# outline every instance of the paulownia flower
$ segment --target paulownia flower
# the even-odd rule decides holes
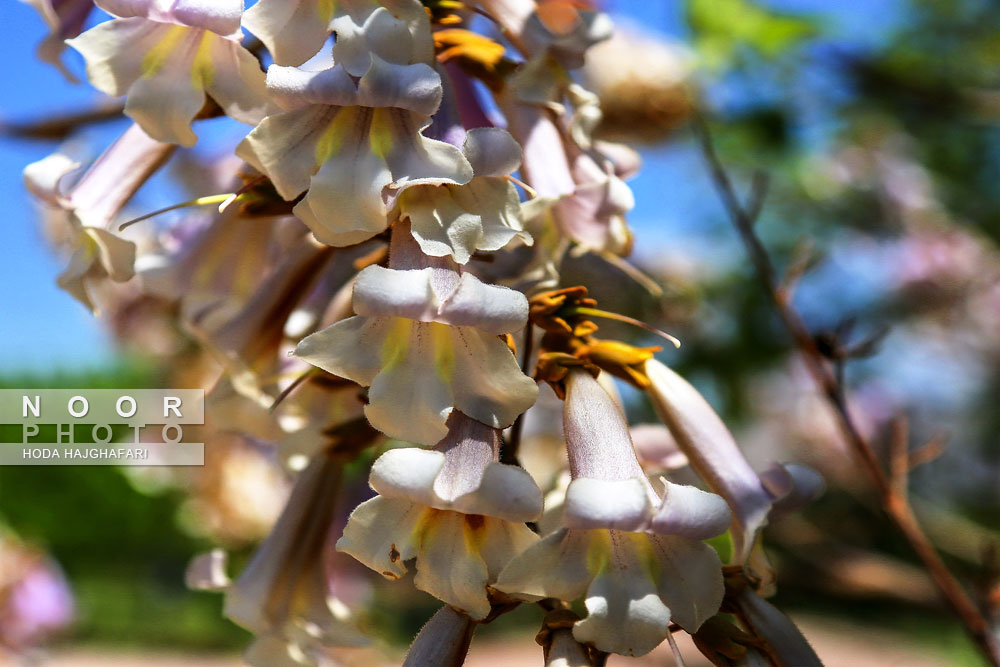
[[[719,610],[724,591],[720,560],[713,549],[699,541],[723,532],[731,519],[724,499],[696,488],[667,482],[661,498],[644,476],[630,442],[627,423],[618,405],[588,372],[577,369],[569,372],[564,413],[564,426],[572,480],[568,488],[563,513],[563,526],[517,557],[503,571],[495,588],[524,599],[554,597],[568,601],[585,596],[588,616],[573,626],[574,639],[604,651],[637,656],[649,652],[666,638],[671,619],[691,633]]]
[[[55,66],[73,83],[78,81],[63,64],[61,56],[65,48],[65,40],[78,36],[95,7],[94,0],[22,0],[35,7],[51,31],[38,46],[37,53],[39,59]]]
[[[269,667],[278,664],[316,664],[310,657],[309,645],[316,643],[340,646],[355,646],[367,643],[367,639],[356,630],[349,609],[331,594],[324,554],[333,520],[342,473],[342,462],[321,452],[299,476],[288,502],[271,533],[261,545],[238,579],[226,588],[225,615],[259,636],[246,655],[251,664]]]
[[[766,523],[772,504],[772,497],[751,467],[723,422],[699,392],[679,375],[655,359],[644,362],[644,372],[652,384],[647,391],[659,416],[671,432],[693,468],[710,487],[726,499],[733,513],[732,535],[734,543],[734,562],[743,563],[749,558],[759,532]]]
[[[433,52],[427,13],[416,0],[261,0],[244,13],[243,24],[265,44],[277,64],[297,66],[302,64],[320,51],[331,32],[337,33],[333,51],[334,61],[345,65],[348,73],[360,77],[368,68],[367,54],[372,53],[389,62],[403,65],[418,62],[432,63]]]
[[[193,317],[190,326],[191,330],[224,366],[236,390],[249,397],[258,399],[268,392],[276,394],[275,385],[282,368],[289,365],[304,366],[301,362],[290,365],[287,356],[288,343],[284,334],[284,326],[296,306],[306,295],[330,262],[334,249],[316,243],[309,235],[301,236],[300,243],[288,247],[282,259],[263,280],[241,309],[222,322],[215,317],[212,326],[203,326],[200,316]],[[308,368],[299,368],[300,373]]]
[[[424,137],[421,132],[440,103],[442,94],[440,76],[427,64],[396,65],[370,53],[367,68],[359,79],[341,63],[322,71],[310,72],[275,65],[268,69],[267,86],[274,100],[286,111],[264,118],[237,149],[238,154],[270,177],[280,195],[290,201],[308,189],[306,196],[294,207],[294,214],[306,223],[321,242],[337,246],[356,244],[381,232],[388,226],[386,196],[391,191],[420,184],[467,184],[473,175],[471,166],[456,146]]]
[[[135,244],[112,233],[107,227],[140,186],[163,164],[172,152],[173,146],[153,140],[137,125],[133,125],[104,152],[70,188],[63,183],[80,165],[66,156],[58,153],[25,167],[24,178],[27,188],[47,205],[60,213],[60,223],[67,229],[59,231],[65,236],[71,251],[69,266],[57,279],[58,284],[91,310],[96,310],[92,292],[95,287],[106,280],[123,283],[133,277],[136,252]]]
[[[77,226],[72,243],[74,248],[67,267],[57,278],[57,284],[89,309],[95,312],[96,306],[91,298],[90,283],[106,279],[116,282],[128,281],[133,275],[136,247],[132,242],[120,238],[105,229],[95,227]]]
[[[398,196],[396,207],[399,217],[409,218],[413,235],[426,255],[438,257],[449,255],[458,263],[466,264],[476,250],[497,251],[516,237],[530,245],[532,239],[523,229],[519,198],[514,185],[504,177],[517,169],[521,161],[521,148],[506,131],[498,128],[471,129],[466,135],[462,152],[473,168],[474,178],[466,184],[419,185],[408,188]]]
[[[442,268],[399,270],[370,265],[357,276],[352,303],[356,314],[304,339],[296,349],[295,355],[329,372],[370,387],[366,415],[373,426],[393,438],[429,445],[444,439],[448,431],[445,423],[454,409],[494,428],[509,427],[517,416],[533,404],[538,392],[536,383],[522,373],[512,353],[498,335],[519,330],[526,323],[528,304],[521,292],[484,284],[472,275]]]
[[[186,146],[193,146],[197,140],[190,124],[204,105],[207,93],[231,118],[254,125],[263,117],[267,101],[263,73],[256,58],[241,46],[240,18],[243,10],[243,0],[97,0],[96,4],[118,18],[98,25],[67,43],[86,58],[88,78],[94,86],[111,96],[127,95],[125,112],[153,138]]]
[[[540,196],[553,199],[553,216],[563,233],[588,250],[625,255],[630,250],[631,236],[623,217],[634,205],[633,193],[623,180],[637,168],[638,160],[634,153],[621,147],[593,141],[589,133],[601,118],[596,96],[573,84],[567,70],[582,66],[587,49],[611,36],[611,22],[604,13],[577,10],[570,2],[554,2],[540,5],[527,0],[482,0],[483,7],[496,17],[528,60],[510,80],[507,93],[500,97],[511,131],[524,148],[523,175]],[[560,127],[553,115],[564,116],[567,96],[575,108],[567,127]]]
[[[399,579],[407,572],[406,561],[416,558],[415,585],[478,621],[488,616],[491,608],[487,590],[510,559],[537,541],[537,536],[522,522],[536,520],[542,512],[542,495],[529,474],[519,467],[499,463],[499,431],[458,412],[451,413],[447,435],[431,450],[404,448],[387,451],[373,465],[369,482],[379,496],[359,505],[352,514],[337,547],[389,579]]]
[[[533,0],[479,0],[479,4],[501,24],[512,41],[527,57],[550,57],[571,70],[582,66],[585,52],[590,46],[610,37],[613,29],[610,19],[606,14],[589,10],[580,10],[573,6],[579,3],[565,2],[538,3]]]

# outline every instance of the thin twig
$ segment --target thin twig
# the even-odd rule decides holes
[[[899,417],[893,420],[890,437],[889,468],[890,482],[895,495],[905,500],[908,498],[908,482],[910,469],[909,452],[909,426],[905,417]]]
[[[776,280],[776,272],[766,249],[754,229],[755,216],[760,212],[759,204],[748,210],[741,204],[730,179],[715,150],[709,129],[703,118],[695,117],[693,125],[717,190],[730,218],[747,250],[759,281],[776,308],[815,382],[825,397],[836,417],[844,438],[863,465],[878,493],[883,509],[901,532],[928,572],[943,597],[958,617],[981,652],[992,666],[1000,667],[1000,646],[991,631],[989,623],[941,558],[921,528],[906,497],[898,493],[879,460],[874,447],[860,432],[849,410],[844,387],[824,358],[787,293],[780,289]],[[754,183],[754,201],[761,197],[765,187],[759,178]]]
[[[81,126],[112,121],[121,118],[124,108],[124,104],[120,102],[112,102],[100,106],[69,112],[56,114],[40,120],[22,121],[0,121],[0,135],[45,140],[60,140],[64,139]]]

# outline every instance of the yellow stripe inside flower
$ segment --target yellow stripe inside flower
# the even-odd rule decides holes
[[[338,2],[335,0],[317,0],[316,8],[319,18],[322,22],[327,23],[333,18]]]
[[[355,128],[358,121],[358,116],[363,110],[356,107],[345,107],[338,112],[320,138],[316,145],[315,154],[317,164],[321,164],[333,156],[339,153],[349,132]]]
[[[212,38],[208,30],[202,32],[197,48],[196,54],[194,60],[191,74],[192,84],[195,88],[206,88],[212,84],[215,76],[215,67],[212,58]]]
[[[192,59],[191,78],[192,87],[196,89],[204,89],[212,84],[215,76],[215,67],[212,57],[212,32],[205,30],[177,25],[169,28],[159,42],[144,56],[142,66],[142,78],[153,77],[161,71],[169,60],[179,49],[194,50],[194,55]]]
[[[429,329],[433,348],[435,352],[435,372],[442,381],[450,381],[455,371],[455,352],[451,339],[448,325],[436,323],[430,323],[426,325]]]
[[[403,318],[392,318],[389,331],[385,338],[381,351],[382,369],[392,369],[405,362],[407,356],[410,340],[411,329],[413,322]]]
[[[374,108],[369,133],[369,142],[372,153],[383,159],[387,157],[393,146],[392,129],[392,120],[389,109],[381,108]]]
[[[143,59],[142,67],[143,77],[152,77],[162,69],[169,57],[175,50],[184,37],[188,27],[178,25],[170,28],[159,42],[147,52]]]

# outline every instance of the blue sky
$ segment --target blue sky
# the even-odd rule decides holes
[[[45,372],[105,365],[115,357],[112,347],[91,314],[54,284],[65,262],[50,251],[40,233],[34,205],[22,185],[21,170],[27,164],[48,155],[58,147],[54,143],[0,138],[0,200],[5,204],[5,235],[0,261],[0,373],[24,371]],[[47,31],[39,16],[27,4],[6,0],[3,13],[7,38],[0,41],[0,58],[5,64],[3,95],[0,99],[0,120],[22,120],[88,107],[103,97],[85,83],[75,85],[67,82],[57,70],[35,59],[35,47]],[[632,184],[638,204],[630,219],[639,237],[658,242],[673,237],[697,241],[697,226],[705,222],[707,186],[699,157],[682,144],[665,150],[644,151],[645,169]],[[814,11],[829,17],[829,30],[862,45],[877,42],[886,30],[886,22],[871,19],[891,14],[892,1],[883,0],[861,3],[838,3],[821,0],[774,0],[768,4],[788,9]],[[646,2],[619,0],[606,3],[610,10],[637,20],[645,27],[681,38],[685,33],[680,1]],[[126,127],[124,123],[110,123],[84,133],[81,150],[95,155]],[[163,178],[141,193],[141,205],[153,208],[173,201]],[[72,51],[66,56],[74,71],[82,73],[82,63]],[[663,183],[683,183],[683,187],[669,187],[669,199],[665,199]]]

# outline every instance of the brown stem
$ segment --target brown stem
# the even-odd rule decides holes
[[[900,492],[880,463],[874,447],[861,433],[853,419],[847,404],[845,388],[835,372],[826,362],[798,312],[791,304],[790,293],[779,285],[774,267],[766,249],[753,228],[767,184],[762,177],[755,178],[752,205],[749,211],[740,202],[730,179],[715,150],[707,123],[701,117],[695,117],[693,126],[715,185],[733,225],[737,230],[754,266],[759,281],[776,308],[784,325],[791,335],[814,381],[825,397],[836,418],[845,440],[862,463],[877,491],[884,510],[909,543],[936,585],[941,595],[956,614],[970,636],[989,663],[995,667],[1000,667],[1000,647],[985,617],[942,560],[920,526],[905,495]]]
[[[6,122],[0,121],[0,135],[47,140],[60,140],[64,139],[81,126],[112,121],[121,118],[124,108],[124,104],[120,102],[110,102],[91,108],[56,114],[39,120]]]

